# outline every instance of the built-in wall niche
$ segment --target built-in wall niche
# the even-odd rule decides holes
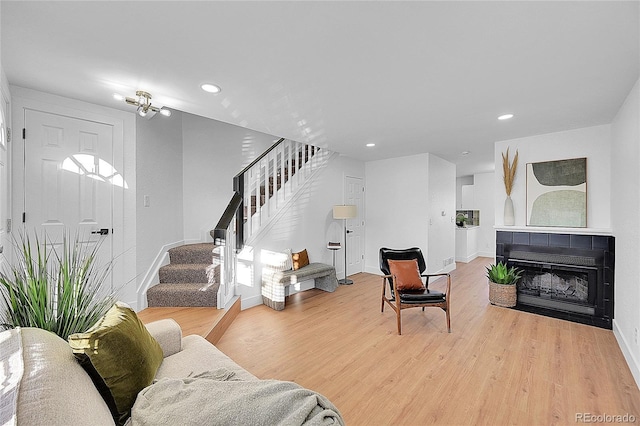
[[[480,226],[480,210],[456,210],[456,225],[460,227],[465,226],[469,227],[470,226]],[[467,219],[463,221],[462,218]]]

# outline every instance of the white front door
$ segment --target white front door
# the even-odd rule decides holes
[[[355,205],[357,209],[357,217],[346,221],[347,231],[347,275],[363,272],[364,268],[363,262],[364,256],[364,184],[362,178],[350,177],[346,177],[345,184],[345,204],[350,205]]]
[[[39,237],[46,232],[47,242],[56,246],[61,244],[65,229],[69,230],[72,240],[77,234],[81,242],[90,246],[100,242],[99,265],[103,265],[112,259],[112,225],[113,187],[125,185],[122,177],[113,167],[113,129],[111,125],[25,108],[24,169],[24,208],[23,221],[26,233],[32,234],[35,230]]]

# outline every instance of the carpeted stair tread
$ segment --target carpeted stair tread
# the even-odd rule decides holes
[[[212,253],[217,246],[212,243],[197,243],[176,247],[169,250],[170,264],[161,267],[158,274],[160,283],[148,289],[147,294],[147,302],[149,307],[164,307],[189,306],[196,307],[217,306],[217,294],[220,278],[220,267],[217,253]]]
[[[217,293],[219,286],[217,282],[213,284],[199,283],[164,283],[158,284],[150,288],[147,292],[148,307],[180,307],[184,306],[191,307],[217,307]]]
[[[169,250],[170,260],[172,264],[185,264],[202,263],[211,264],[214,256],[212,252],[216,246],[212,243],[196,243],[194,244],[189,244],[173,248]]]
[[[160,267],[159,274],[160,283],[207,283],[214,280],[209,279],[207,270],[211,268],[211,264],[171,264]],[[215,273],[218,275],[219,267],[217,265]]]

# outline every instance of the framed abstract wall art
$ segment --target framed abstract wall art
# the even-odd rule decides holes
[[[587,178],[586,158],[571,159],[533,163],[527,163],[526,168],[526,226],[587,227]]]

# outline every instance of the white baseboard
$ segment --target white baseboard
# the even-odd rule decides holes
[[[614,318],[613,323],[613,332],[616,339],[626,361],[630,369],[635,381],[638,388],[640,389],[640,364],[633,354],[633,353],[627,340],[621,331],[617,324],[616,320]]]
[[[470,262],[479,256],[477,252],[473,254],[466,257],[460,257],[456,256],[455,261],[457,262],[468,263]]]
[[[365,269],[364,272],[372,274],[381,276],[383,275],[381,271],[380,270],[379,266],[372,267],[370,266],[365,265]]]
[[[455,262],[438,271],[437,273],[449,273],[455,270],[456,269],[456,265]]]
[[[260,294],[261,295],[251,296],[249,297],[241,296],[241,310],[243,310],[257,306],[262,305],[263,303],[262,299],[262,295]]]

